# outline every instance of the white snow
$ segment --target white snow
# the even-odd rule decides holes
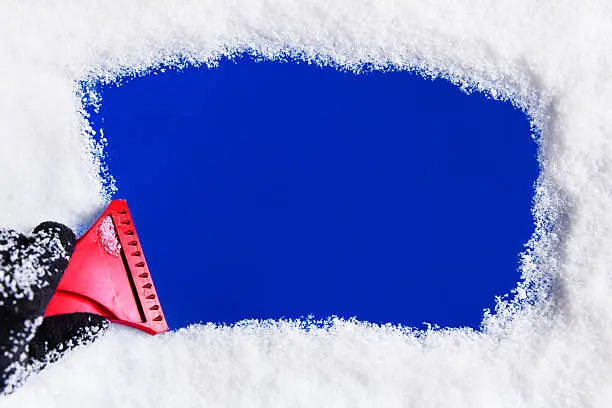
[[[88,224],[100,211],[113,186],[111,177],[99,178],[101,145],[91,142],[79,97],[96,98],[95,94],[77,96],[79,81],[114,81],[125,75],[143,74],[161,64],[212,63],[221,55],[248,48],[265,57],[293,55],[321,63],[335,63],[353,70],[363,63],[445,76],[467,90],[487,92],[498,99],[509,99],[527,112],[540,132],[541,179],[533,202],[537,230],[522,261],[523,282],[517,288],[522,303],[500,298],[496,315],[484,317],[482,334],[466,330],[430,330],[424,333],[354,322],[329,322],[326,329],[310,328],[299,322],[246,322],[235,327],[197,326],[153,338],[128,328],[116,327],[100,341],[78,350],[29,381],[20,391],[0,401],[1,407],[149,407],[153,406],[344,407],[517,407],[608,407],[612,398],[612,139],[612,3],[604,0],[570,0],[550,2],[531,0],[255,0],[61,1],[51,2],[4,0],[0,7],[0,224],[26,231],[43,219],[62,221],[74,227]]]
[[[100,240],[100,243],[106,252],[115,257],[119,257],[121,249],[121,245],[111,216],[107,215],[98,225],[98,236]]]

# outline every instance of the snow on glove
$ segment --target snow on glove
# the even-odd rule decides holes
[[[5,393],[11,392],[22,383],[29,374],[42,368],[49,362],[58,359],[63,352],[77,345],[95,340],[109,325],[108,321],[100,316],[84,313],[54,316],[43,319],[44,312],[59,283],[75,247],[76,239],[74,233],[67,227],[59,223],[45,222],[36,227],[31,235],[27,236],[8,229],[0,229],[0,392]]]

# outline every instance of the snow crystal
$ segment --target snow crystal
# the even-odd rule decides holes
[[[98,228],[98,236],[101,244],[105,251],[111,255],[117,258],[120,254],[121,246],[111,215],[108,215],[99,223]]]
[[[431,329],[421,332],[353,321],[333,320],[320,329],[295,321],[244,322],[231,327],[196,326],[153,338],[126,328],[116,327],[99,341],[72,353],[30,380],[23,388],[0,402],[0,406],[37,407],[251,406],[486,407],[516,406],[605,407],[612,398],[612,272],[612,197],[612,118],[608,112],[612,103],[612,3],[599,0],[536,1],[408,0],[239,0],[228,2],[209,0],[120,1],[86,2],[71,0],[47,3],[6,0],[0,6],[0,224],[24,230],[47,218],[74,225],[85,224],[101,211],[113,180],[103,170],[103,142],[94,142],[82,104],[96,99],[93,86],[184,64],[214,65],[220,56],[246,51],[264,58],[300,58],[312,63],[334,64],[347,69],[406,69],[428,76],[444,76],[468,92],[484,92],[495,98],[510,101],[529,115],[538,137],[541,169],[533,209],[537,230],[521,258],[520,299],[498,297],[496,313],[485,315],[481,332],[459,329]]]

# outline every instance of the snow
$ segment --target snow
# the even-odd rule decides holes
[[[0,7],[0,224],[26,231],[46,218],[78,227],[90,225],[114,187],[112,176],[103,168],[103,143],[93,143],[81,100],[102,104],[92,92],[79,93],[80,85],[125,80],[125,76],[150,74],[151,70],[188,63],[210,65],[219,57],[247,49],[265,58],[296,56],[313,63],[334,64],[357,70],[362,66],[416,70],[426,76],[444,76],[464,89],[511,101],[530,115],[539,138],[541,173],[533,207],[536,231],[522,258],[519,298],[499,298],[496,314],[484,316],[482,333],[463,329],[430,329],[423,332],[351,321],[328,321],[320,329],[305,322],[270,321],[241,323],[233,327],[197,326],[154,337],[116,326],[100,341],[79,349],[33,378],[20,391],[0,401],[0,407],[52,407],[247,406],[252,407],[317,406],[513,407],[517,406],[606,407],[612,399],[612,252],[609,248],[612,230],[612,71],[612,2],[594,0],[546,2],[531,0],[342,0],[243,0],[223,1],[162,0],[154,2],[109,0],[93,2],[70,0],[51,2],[5,0]]]
[[[98,234],[100,241],[101,245],[107,253],[117,258],[120,254],[121,246],[111,215],[105,217],[98,225]]]

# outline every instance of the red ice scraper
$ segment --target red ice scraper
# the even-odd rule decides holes
[[[134,327],[154,335],[167,331],[168,329],[134,225],[125,200],[113,200],[94,224],[83,236],[78,239],[74,253],[54,295],[46,309],[45,316],[79,312],[94,313],[105,317],[114,322]]]

